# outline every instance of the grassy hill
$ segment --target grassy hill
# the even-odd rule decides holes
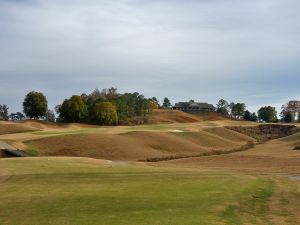
[[[164,132],[142,131],[137,131],[119,134],[88,133],[76,134],[71,134],[47,137],[25,142],[29,149],[33,149],[41,156],[81,156],[114,160],[144,160],[152,158],[164,158],[170,156],[189,156],[212,151],[217,150],[227,151],[245,145],[249,142],[254,142],[254,139],[230,130],[223,128],[212,129],[195,132]]]
[[[229,120],[227,119],[229,118],[225,117],[224,117],[219,114],[213,112],[209,113],[198,114],[191,114],[176,110],[163,110],[159,109],[161,110],[154,110],[152,115],[151,115],[149,119],[149,123],[157,124],[162,123],[190,123],[204,121]]]

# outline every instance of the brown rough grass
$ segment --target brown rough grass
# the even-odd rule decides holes
[[[30,149],[36,150],[40,155],[55,156],[81,156],[114,160],[145,160],[151,158],[163,158],[171,156],[187,156],[218,150],[226,151],[243,145],[253,139],[240,135],[241,139],[237,141],[238,133],[236,136],[232,130],[232,135],[227,135],[226,138],[213,133],[213,131],[208,132],[202,131],[198,132],[178,133],[150,132],[142,131],[134,132],[119,134],[87,134],[65,135],[41,138],[41,139],[29,141],[26,143]]]
[[[224,155],[201,157],[189,158],[185,159],[181,159],[165,162],[160,162],[152,165],[168,165],[185,167],[200,168],[210,169],[233,170],[245,171],[261,173],[292,173],[299,174],[300,170],[300,151],[295,151],[289,142],[284,141],[280,140],[274,140],[266,143],[257,145],[253,148],[249,150],[241,152],[233,153]]]
[[[149,123],[155,124],[164,123],[189,123],[205,121],[214,121],[227,119],[229,119],[218,114],[213,112],[211,113],[205,113],[197,115],[187,113],[177,110],[164,110],[160,109],[158,110],[154,110],[152,115],[151,115],[149,119]]]
[[[0,124],[0,135],[6,134],[19,133],[32,131],[36,131],[40,129],[38,129],[30,126],[25,125],[27,124],[19,123],[7,122],[1,121]]]
[[[67,129],[73,129],[92,128],[96,128],[100,126],[98,126],[83,124],[69,123],[71,124],[57,124],[44,121],[27,120],[25,121],[19,121],[15,122],[9,121],[0,121],[0,135],[9,134],[38,131],[43,130],[48,130]]]

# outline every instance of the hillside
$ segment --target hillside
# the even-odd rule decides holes
[[[0,135],[6,134],[17,133],[27,132],[31,131],[35,131],[39,130],[38,128],[27,125],[29,124],[22,123],[10,122],[0,121]]]
[[[149,123],[155,124],[164,123],[190,123],[204,121],[229,120],[228,119],[228,118],[213,112],[211,113],[206,113],[197,115],[195,114],[191,114],[176,110],[164,110],[160,109],[158,110],[154,110],[152,115],[151,115],[149,119]]]
[[[44,121],[28,120],[24,120],[26,121],[0,121],[0,135],[8,134],[21,133],[39,131],[51,130],[72,129],[72,130],[77,129],[92,128],[96,128],[100,126],[93,125],[74,123],[52,123]]]
[[[238,133],[224,128],[217,128],[212,130],[211,129],[195,132],[155,132],[137,131],[120,134],[114,134],[88,133],[47,137],[25,142],[29,149],[36,151],[38,155],[45,156],[81,156],[114,160],[144,160],[154,158],[162,158],[170,156],[189,156],[207,152],[214,150],[228,151],[239,147],[245,145],[249,142],[254,142],[254,139]]]

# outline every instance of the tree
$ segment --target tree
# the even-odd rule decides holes
[[[229,116],[229,112],[230,108],[229,104],[226,100],[222,99],[221,98],[217,104],[217,112],[227,116],[228,114]]]
[[[116,108],[111,102],[100,102],[102,103],[97,103],[94,108],[94,118],[97,123],[103,125],[117,125],[118,121],[118,118]]]
[[[5,120],[6,122],[9,118],[8,112],[9,108],[7,105],[3,104],[4,105],[0,105],[0,120]]]
[[[258,118],[263,121],[266,122],[277,122],[277,112],[275,108],[276,107],[268,106],[264,106],[266,107],[261,107],[258,112]]]
[[[55,116],[54,111],[52,110],[47,110],[47,114],[46,117],[47,121],[52,122],[54,123],[56,119]]]
[[[283,119],[287,113],[288,117],[290,117],[290,115],[288,115],[289,112],[292,116],[292,121],[295,121],[297,118],[296,119],[297,115],[299,120],[300,110],[300,101],[294,100],[292,100],[290,101],[284,105],[282,106],[282,110],[280,114]]]
[[[246,105],[243,103],[232,103],[230,104],[231,110],[231,115],[236,118],[241,119],[239,118],[243,117],[244,113],[245,113]]]
[[[257,122],[258,119],[256,113],[255,112],[253,113],[249,112],[251,111],[246,110],[243,117],[244,120],[249,121]]]
[[[156,97],[152,97],[150,100],[158,104],[159,104],[159,102],[157,98]]]
[[[282,118],[282,121],[286,123],[290,123],[294,121],[294,117],[292,113],[288,111],[286,111],[282,116],[281,114]]]
[[[162,104],[163,108],[167,108],[168,109],[172,107],[172,105],[170,101],[166,96],[163,101],[163,106]]]
[[[140,95],[138,96],[137,107],[137,115],[139,116],[146,117],[152,112],[152,108],[151,101],[150,101],[143,96],[144,95]]]
[[[87,120],[88,113],[87,104],[86,106],[81,96],[75,95],[73,95],[70,99],[66,99],[63,103],[58,109],[60,119],[65,122],[86,122]]]
[[[92,93],[88,95],[88,98],[92,100],[96,100],[101,99],[105,100],[106,95],[107,91],[106,89],[103,89],[101,92],[97,87]]]
[[[31,91],[33,92],[29,92],[25,97],[23,104],[23,110],[26,116],[33,119],[38,119],[46,116],[48,104],[46,97],[43,93],[39,92],[37,92]]]
[[[243,119],[247,121],[252,121],[252,115],[247,109],[244,114]]]
[[[136,119],[139,121],[146,121],[147,117],[152,111],[154,99],[148,99],[136,92],[132,93],[118,94],[116,88],[111,88],[109,89],[103,89],[101,92],[97,89],[90,94],[89,95],[83,94],[80,96],[73,96],[69,99],[66,99],[62,104],[55,107],[56,111],[59,115],[58,121],[67,122],[83,122],[90,123],[107,124],[105,125],[112,124],[111,125],[119,123],[126,124],[132,119]],[[102,113],[98,111],[103,107],[107,110],[104,106],[108,107],[108,103],[112,104],[116,113],[116,118],[118,119],[113,119],[113,123],[106,120],[101,120],[108,114],[105,112]],[[105,101],[106,104],[102,105]]]
[[[111,100],[115,99],[118,95],[118,93],[117,88],[112,87],[108,89],[106,94],[106,98],[107,100]]]
[[[256,122],[258,121],[258,118],[255,112],[253,112],[251,116],[251,121]]]
[[[151,109],[159,109],[159,102],[156,97],[153,97],[149,99],[151,105]]]

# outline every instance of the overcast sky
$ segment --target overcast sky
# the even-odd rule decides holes
[[[41,91],[47,96],[50,108],[74,94],[89,93],[96,88],[117,87],[121,93],[138,91],[148,97],[156,96],[160,99],[168,95],[172,102],[194,99],[196,101],[215,103],[221,98],[236,102],[245,102],[251,111],[262,105],[270,105],[279,106],[288,100],[300,98],[300,0],[113,0],[0,0],[0,104],[8,104],[12,112],[22,110],[22,102],[25,94],[32,90]]]

